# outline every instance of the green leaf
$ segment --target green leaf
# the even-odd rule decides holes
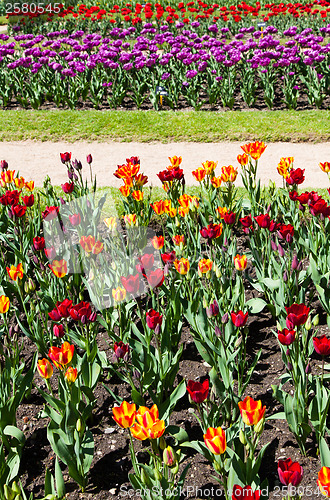
[[[65,496],[66,495],[66,491],[65,484],[61,468],[60,467],[58,457],[56,457],[55,466],[55,475],[56,489],[58,497],[61,498]]]
[[[246,302],[246,306],[250,309],[249,310],[252,314],[256,314],[261,312],[267,305],[267,303],[261,298],[252,298]]]

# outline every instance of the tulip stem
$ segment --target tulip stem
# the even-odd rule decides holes
[[[135,472],[137,475],[139,472],[137,466],[136,457],[134,447],[133,436],[132,438],[131,430],[129,429],[130,447],[130,451],[132,464]]]
[[[322,356],[322,366],[321,381],[321,387],[323,386],[324,370],[324,362],[325,358],[326,357]]]

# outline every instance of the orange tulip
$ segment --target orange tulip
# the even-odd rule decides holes
[[[239,162],[242,167],[246,166],[249,160],[249,158],[247,154],[245,153],[241,154],[243,155],[238,155],[237,157],[237,161]]]
[[[93,236],[89,235],[90,236],[82,236],[80,239],[80,244],[87,254],[90,253],[97,255],[101,252],[102,252],[104,246],[102,242],[100,241],[95,241],[95,239]]]
[[[219,213],[220,218],[223,219],[225,214],[228,213],[228,209],[225,207],[219,207],[215,210]]]
[[[143,192],[139,190],[137,190],[132,192],[132,197],[137,201],[142,201],[143,199]]]
[[[125,288],[117,287],[117,288],[112,290],[112,294],[113,298],[116,302],[120,302],[124,300],[126,297],[126,292]]]
[[[15,281],[17,281],[18,278],[21,279],[23,278],[24,270],[23,272],[23,267],[21,263],[19,263],[16,268],[13,264],[10,268],[8,267],[6,267],[7,272],[11,279]]]
[[[3,171],[1,174],[1,180],[2,180],[4,184],[8,184],[12,182],[13,182],[15,171],[7,170],[8,171]]]
[[[217,177],[213,177],[211,180],[211,184],[214,186],[212,187],[219,188],[221,186],[222,180],[221,176]]]
[[[114,174],[117,178],[122,178],[122,179],[130,177],[135,177],[138,173],[140,168],[140,164],[134,165],[130,163],[130,164],[119,166]]]
[[[23,177],[19,177],[21,178],[15,178],[14,180],[15,186],[19,189],[23,188],[25,185],[25,181]]]
[[[161,200],[152,204],[151,205],[152,208],[156,214],[157,215],[161,215],[163,214],[165,209],[164,202],[165,201]]]
[[[207,429],[207,433],[203,436],[205,444],[211,453],[215,455],[219,455],[223,454],[226,450],[226,438],[225,431],[221,427],[215,428],[211,427]]]
[[[53,374],[53,368],[51,364],[47,359],[43,358],[44,359],[39,360],[37,366],[38,371],[40,376],[45,379],[49,379]]]
[[[180,206],[178,209],[178,212],[181,217],[185,217],[189,212],[189,207],[184,207]]]
[[[329,173],[330,171],[330,162],[326,162],[322,163],[319,163],[319,165],[322,171],[326,173]]]
[[[198,268],[199,274],[204,274],[210,271],[211,271],[213,263],[212,260],[203,258],[205,259],[201,259],[198,264]]]
[[[202,163],[204,170],[205,168],[206,174],[207,175],[211,175],[214,171],[217,166],[218,162],[212,161],[204,161],[206,162]]]
[[[180,196],[178,200],[179,205],[184,208],[189,208],[189,206],[192,200],[192,198],[191,196],[187,194],[184,194]]]
[[[141,405],[135,416],[136,421],[135,425],[131,428],[131,432],[134,437],[139,440],[152,439],[156,439],[162,436],[165,430],[165,424],[164,420],[159,420],[159,412],[157,406],[155,404],[149,409]]]
[[[174,168],[179,167],[182,161],[182,157],[174,156],[172,157],[168,157],[171,163],[171,166],[167,168],[170,170],[172,170]]]
[[[221,178],[222,182],[234,182],[236,179],[238,174],[238,170],[236,169],[231,165],[227,166],[223,166],[222,169],[222,173]]]
[[[122,185],[119,189],[122,195],[122,196],[127,197],[129,196],[130,192],[130,188],[128,186],[124,185],[123,187]]]
[[[186,275],[188,272],[190,268],[190,264],[188,260],[188,259],[182,257],[179,261],[177,258],[174,262],[174,265],[177,271],[182,275]]]
[[[185,245],[185,236],[183,235],[174,235],[172,239],[173,243],[177,246],[181,245],[179,244]]]
[[[147,184],[148,180],[148,177],[141,173],[141,174],[136,175],[134,179],[136,187],[140,187],[144,185]]]
[[[56,367],[62,370],[67,365],[70,363],[73,357],[74,349],[74,345],[70,345],[69,342],[65,341],[62,345],[61,348],[59,348],[55,346],[51,346],[48,353],[49,358],[52,360]]]
[[[289,176],[289,171],[292,169],[293,165],[294,158],[292,157],[282,157],[279,162],[277,170],[279,174],[285,178]]]
[[[104,222],[106,226],[110,229],[111,228],[113,230],[117,229],[117,219],[114,217],[111,217],[104,219]]]
[[[237,254],[234,258],[234,262],[235,268],[239,271],[245,270],[247,266],[247,259],[246,255],[242,255]]]
[[[124,215],[124,220],[127,226],[132,226],[136,225],[137,220],[136,218],[136,214],[126,214],[128,215]]]
[[[30,182],[26,182],[25,185],[26,189],[29,191],[33,191],[34,189],[34,181],[28,181]]]
[[[60,260],[54,260],[49,266],[55,276],[59,278],[62,278],[67,275],[68,272],[67,267],[67,261],[64,259]]]
[[[192,174],[198,182],[202,182],[206,175],[206,170],[202,167],[200,167],[196,169],[196,170],[192,172]]]
[[[0,298],[0,313],[2,314],[6,313],[9,309],[10,306],[10,302],[9,298],[4,295],[1,295]]]
[[[325,466],[323,466],[319,472],[318,474],[318,478],[317,483],[320,490],[323,495],[329,498],[330,496],[330,468]]]
[[[155,249],[162,249],[164,245],[164,241],[165,241],[163,236],[158,236],[160,237],[154,236],[151,241],[152,245]]]
[[[114,407],[112,411],[113,411],[113,418],[118,425],[123,428],[128,428],[132,426],[135,422],[136,410],[136,404],[131,404],[125,401],[123,401],[119,407]]]
[[[241,145],[241,149],[255,160],[258,160],[261,156],[265,150],[267,146],[262,142],[256,141],[257,142],[247,144],[242,146]]]
[[[69,367],[66,371],[65,375],[64,375],[68,383],[74,383],[77,378],[78,372],[77,368]]]
[[[241,415],[244,423],[249,426],[256,425],[259,421],[263,419],[266,410],[266,406],[262,406],[261,400],[255,401],[248,395],[244,400],[238,403]]]

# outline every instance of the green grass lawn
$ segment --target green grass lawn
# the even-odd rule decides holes
[[[144,142],[158,141],[164,143],[188,141],[189,142],[209,142],[263,140],[269,142],[285,141],[298,142],[324,142],[330,140],[330,110],[292,111],[227,111],[223,112],[193,111],[129,111],[65,110],[8,110],[0,111],[0,141],[36,140],[43,141],[92,141],[104,142],[111,140],[126,142],[133,141]]]

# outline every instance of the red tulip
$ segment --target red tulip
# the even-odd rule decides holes
[[[236,213],[230,212],[228,212],[224,214],[224,222],[229,225],[233,225],[235,223]]]
[[[298,462],[291,462],[293,461],[289,458],[285,460],[279,460],[278,465],[278,472],[279,478],[282,484],[287,485],[291,484],[293,486],[298,486],[302,480],[303,474],[303,470]]]
[[[259,227],[268,229],[270,226],[270,218],[268,214],[262,214],[258,216],[255,216],[254,218],[259,226]]]
[[[147,280],[150,287],[153,288],[160,287],[163,283],[165,278],[164,275],[164,271],[159,268],[153,271],[144,276]]]
[[[60,153],[60,157],[63,164],[71,160],[71,152],[69,153],[70,152],[66,152],[64,153]]]
[[[27,208],[25,205],[13,205],[11,210],[12,210],[13,215],[14,215],[19,218],[23,217],[25,215]]]
[[[58,216],[59,211],[59,207],[57,206],[53,206],[49,207],[46,207],[45,211],[42,212],[42,218],[45,220],[50,221],[54,219]]]
[[[69,311],[71,318],[76,321],[80,321],[84,322],[84,320],[89,319],[92,315],[91,305],[87,302],[82,301],[78,304],[70,308]]]
[[[239,219],[241,223],[244,228],[250,228],[252,225],[252,220],[251,215],[249,215],[243,218]]]
[[[72,300],[67,299],[63,299],[65,300],[61,302],[58,301],[56,305],[56,307],[58,311],[62,318],[68,318],[70,315],[69,309],[70,310],[72,306]]]
[[[154,264],[154,255],[152,254],[145,254],[137,259],[140,261],[141,265],[144,270],[148,270],[152,268]]]
[[[157,175],[163,184],[165,182],[169,182],[173,181],[174,177],[171,171],[167,170],[166,170],[159,172]]]
[[[160,315],[159,313],[152,309],[150,309],[146,314],[146,321],[149,328],[153,330],[155,329],[157,325],[161,326],[162,322],[163,315]]]
[[[298,185],[304,182],[305,178],[304,175],[305,170],[303,170],[299,168],[295,169],[291,169],[289,173],[291,174],[289,176],[285,178],[286,182],[290,185],[294,185],[294,184]]]
[[[219,237],[222,233],[222,225],[221,223],[219,224],[210,224],[206,227],[202,228],[200,231],[201,236],[205,238],[214,239]]]
[[[69,216],[70,224],[71,222],[72,226],[76,226],[80,224],[81,222],[81,218],[80,214],[74,214]]]
[[[232,500],[240,500],[244,499],[255,500],[259,500],[261,495],[260,489],[253,492],[251,486],[246,486],[242,487],[237,484],[233,486]]]
[[[189,380],[187,386],[187,390],[193,402],[199,404],[207,399],[209,391],[209,380],[207,379],[201,383],[196,381]]]
[[[242,327],[246,325],[247,320],[248,316],[248,312],[247,311],[244,315],[243,311],[239,310],[241,311],[235,312],[231,312],[231,317],[233,324],[237,327]]]
[[[75,186],[73,182],[69,183],[67,181],[66,183],[61,185],[62,189],[65,192],[63,193],[69,194],[73,192]]]
[[[283,331],[278,331],[278,339],[281,344],[286,346],[290,345],[294,342],[295,338],[295,334],[296,334],[295,330],[289,329],[291,330],[285,329],[281,330]]]
[[[56,251],[53,245],[52,247],[46,248],[44,250],[46,257],[50,260],[54,260],[56,256]]]
[[[324,335],[320,336],[322,337],[315,337],[313,338],[313,342],[314,348],[317,353],[322,356],[328,356],[330,353],[330,339],[329,339]]]
[[[65,336],[64,328],[62,324],[55,324],[53,327],[53,332],[55,337],[59,338],[63,338],[64,334]]]
[[[48,313],[49,317],[52,321],[56,321],[56,322],[61,320],[61,316],[56,307],[55,309],[54,309]]]
[[[113,358],[116,363],[120,359],[128,360],[128,357],[130,349],[129,344],[125,344],[121,341],[117,342],[115,342],[113,347],[114,353],[114,354]]]
[[[161,254],[162,259],[165,264],[173,264],[176,259],[176,253],[173,249],[173,251]]]
[[[286,324],[288,329],[293,329],[294,326],[300,326],[306,323],[310,309],[303,304],[293,304],[293,305],[289,307],[285,307],[287,314]]]
[[[138,293],[140,286],[140,279],[139,274],[135,274],[137,275],[130,275],[126,277],[121,276],[121,281],[123,286],[128,293],[134,294]]]
[[[290,224],[284,225],[286,224],[279,224],[277,228],[278,233],[278,237],[281,239],[285,239],[287,242],[291,243],[294,235],[294,227]]]

